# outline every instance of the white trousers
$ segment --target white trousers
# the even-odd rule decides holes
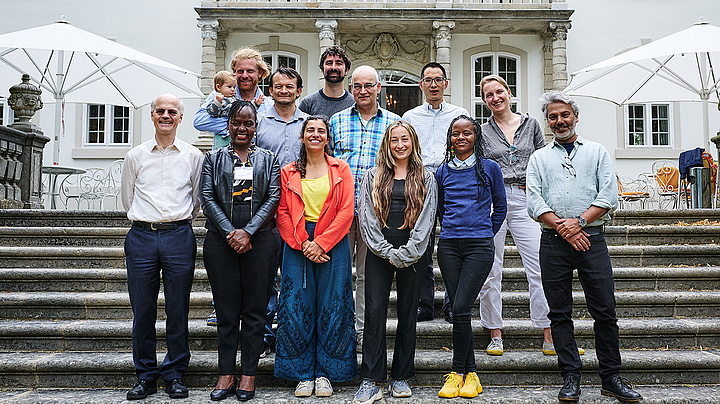
[[[494,238],[495,250],[493,267],[480,293],[480,310],[482,326],[489,329],[503,329],[501,288],[504,248],[507,231],[509,230],[520,255],[526,274],[529,287],[530,299],[530,314],[533,327],[538,328],[545,328],[550,327],[550,322],[547,316],[549,310],[542,286],[539,256],[541,229],[540,224],[531,219],[527,213],[526,198],[525,192],[516,185],[511,186],[505,185],[507,204],[507,216],[500,229]]]

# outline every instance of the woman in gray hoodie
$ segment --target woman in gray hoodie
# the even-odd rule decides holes
[[[424,170],[417,133],[411,125],[404,121],[396,121],[386,129],[378,151],[376,165],[365,174],[361,187],[358,214],[362,236],[369,250],[366,262],[366,284],[374,286],[365,290],[366,305],[363,356],[360,372],[363,381],[353,403],[368,404],[382,398],[382,392],[378,384],[387,379],[386,322],[389,297],[393,276],[396,276],[398,320],[390,386],[390,393],[395,397],[408,397],[412,394],[406,379],[414,376],[414,357],[418,300],[423,277],[427,263],[424,256],[435,220],[437,205],[437,187],[435,177],[428,171]]]

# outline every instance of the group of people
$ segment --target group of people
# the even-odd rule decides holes
[[[401,117],[377,105],[381,84],[376,69],[364,65],[353,70],[348,93],[343,84],[352,64],[343,50],[333,45],[322,54],[319,66],[325,79],[324,87],[295,104],[302,92],[302,79],[296,70],[282,67],[271,73],[258,51],[246,47],[234,53],[230,71],[216,74],[215,88],[194,116],[194,127],[215,133],[213,150],[205,154],[175,136],[183,115],[183,102],[171,95],[160,95],[150,106],[156,136],[128,152],[123,170],[122,199],[132,225],[125,242],[129,291],[133,312],[133,356],[138,382],[127,394],[127,399],[142,399],[157,391],[156,380],[163,377],[169,397],[188,397],[182,378],[190,359],[188,325],[189,297],[195,263],[196,241],[190,224],[203,208],[207,230],[202,253],[216,309],[219,378],[209,397],[216,401],[235,395],[242,402],[254,398],[258,360],[274,342],[274,376],[297,382],[295,396],[332,396],[332,383],[362,378],[352,403],[370,404],[384,397],[381,384],[387,382],[386,320],[393,277],[397,292],[397,326],[388,392],[396,398],[413,395],[407,380],[413,378],[417,322],[434,318],[434,277],[432,260],[436,224],[439,220],[437,259],[446,289],[446,317],[452,324],[453,358],[438,397],[475,397],[483,391],[476,367],[471,319],[473,305],[480,295],[481,323],[491,331],[487,354],[503,355],[501,280],[505,235],[509,229],[518,247],[529,283],[532,326],[543,329],[542,353],[556,355],[564,382],[557,398],[576,402],[580,395],[581,349],[574,342],[572,316],[572,272],[577,269],[594,323],[602,393],[630,403],[643,399],[619,376],[620,356],[612,270],[602,228],[617,205],[612,163],[603,146],[576,136],[579,108],[571,98],[554,90],[543,95],[542,108],[555,140],[546,146],[540,124],[529,115],[512,112],[510,86],[499,76],[486,76],[481,83],[482,98],[493,115],[483,126],[463,108],[445,102],[443,96],[449,82],[444,67],[432,61],[423,67],[419,84],[426,100]],[[165,295],[167,354],[159,367],[155,355],[155,325],[161,272]],[[277,267],[280,271],[277,330],[272,330]],[[265,99],[257,83],[268,76],[271,99]],[[355,261],[355,293],[353,297],[352,257]],[[235,368],[240,345],[240,372]],[[356,351],[363,353],[359,370]]]

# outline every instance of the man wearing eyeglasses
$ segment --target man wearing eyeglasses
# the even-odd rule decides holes
[[[471,116],[465,108],[448,103],[444,101],[444,93],[449,83],[445,69],[442,65],[436,62],[431,62],[422,67],[419,85],[424,95],[424,103],[406,112],[402,117],[416,128],[420,144],[423,163],[426,168],[434,172],[443,162],[445,156],[447,135],[448,128],[451,121],[458,116],[463,115]],[[426,253],[428,265],[423,281],[418,309],[417,322],[433,320],[434,316],[434,278],[432,257],[434,248],[435,235],[433,230]],[[447,304],[443,306],[448,321],[450,317],[449,298]]]
[[[365,260],[367,253],[367,247],[361,237],[357,219],[357,210],[361,180],[367,170],[375,165],[376,155],[386,128],[393,122],[399,120],[400,116],[380,107],[377,100],[381,85],[377,71],[369,66],[359,66],[353,73],[351,80],[351,89],[355,104],[333,115],[330,121],[333,138],[335,156],[348,162],[353,176],[355,188],[355,216],[350,229],[349,238],[351,250],[355,247],[356,267],[356,284],[355,307],[357,342],[357,351],[362,352],[362,339],[364,328],[365,288]]]
[[[188,398],[188,390],[181,379],[190,359],[188,324],[189,299],[196,259],[196,243],[191,224],[200,211],[199,184],[203,155],[196,147],[177,138],[176,131],[183,117],[183,104],[179,99],[168,93],[157,97],[151,104],[151,118],[155,128],[154,137],[129,151],[125,157],[121,183],[121,200],[133,227],[127,233],[124,247],[126,259],[128,290],[134,318],[132,334],[133,360],[138,381],[127,393],[127,400],[143,399],[157,391],[156,382],[160,376],[165,380],[165,391],[172,398]],[[161,271],[165,301],[167,354],[159,367],[156,358],[156,327],[157,303]]]
[[[642,400],[642,396],[636,392],[619,375],[621,360],[619,349],[619,331],[615,309],[614,285],[611,261],[603,234],[603,226],[610,221],[610,213],[616,209],[618,202],[614,169],[608,152],[602,145],[579,137],[575,130],[579,114],[578,104],[563,92],[551,91],[541,96],[542,109],[555,140],[531,156],[527,170],[527,202],[529,215],[542,224],[540,251],[540,263],[543,288],[550,310],[551,331],[564,384],[557,397],[563,401],[578,401],[580,394],[581,362],[573,332],[572,307],[572,279],[575,268],[582,284],[589,312],[594,320],[595,343],[602,385],[601,394],[618,398],[621,402],[636,402]]]

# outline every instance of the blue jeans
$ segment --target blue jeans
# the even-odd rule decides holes
[[[458,373],[476,372],[476,366],[473,347],[473,339],[471,323],[471,315],[472,307],[492,267],[494,256],[494,247],[493,238],[475,238],[473,239],[442,239],[438,240],[437,256],[452,309],[453,317],[453,357],[452,370]]]
[[[540,261],[543,288],[550,310],[548,317],[551,322],[551,329],[562,377],[571,374],[581,375],[581,362],[574,336],[574,327],[572,317],[572,279],[574,270],[578,269],[578,276],[583,288],[588,310],[594,320],[594,328],[596,352],[599,363],[599,374],[603,381],[619,373],[621,362],[619,347],[619,331],[615,309],[614,282],[611,263],[605,240],[602,234],[588,236],[591,246],[588,251],[577,251],[555,231],[544,229],[541,236]]]
[[[328,254],[331,260],[326,263],[318,264],[307,259],[300,250],[296,250],[285,244],[283,258],[274,372],[275,376],[291,380],[313,380],[318,377],[326,377],[334,382],[350,380],[357,376],[356,338],[355,334],[351,277],[351,258],[348,238],[344,237]],[[306,227],[312,241],[315,224],[309,222]]]
[[[126,258],[128,290],[133,313],[133,327],[132,334],[133,360],[138,379],[155,381],[160,375],[167,381],[177,378],[181,378],[188,365],[190,358],[188,323],[189,297],[194,274],[196,251],[196,242],[191,225],[187,223],[173,230],[153,230],[132,226],[126,237],[124,247]],[[157,303],[161,270],[164,289],[166,321],[166,340],[168,352],[158,369],[156,355],[156,331]]]

